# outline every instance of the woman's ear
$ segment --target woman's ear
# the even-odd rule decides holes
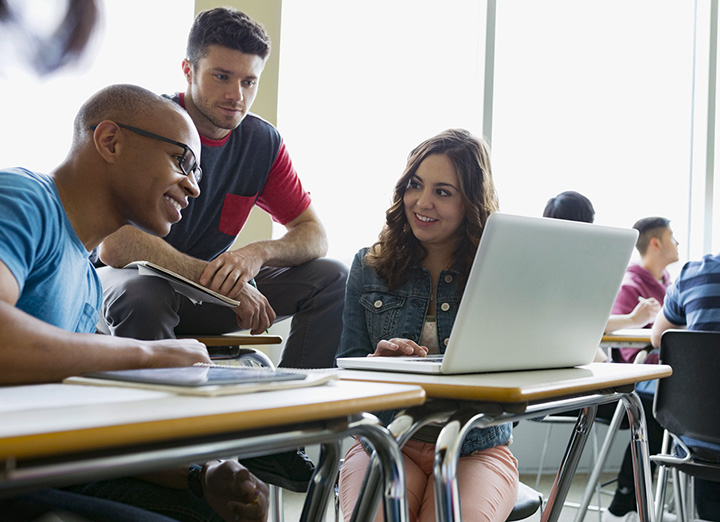
[[[117,160],[120,149],[119,127],[112,121],[106,120],[99,123],[95,128],[93,135],[93,143],[100,156],[108,163],[114,164]]]

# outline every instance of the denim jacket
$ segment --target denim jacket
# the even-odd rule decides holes
[[[374,269],[365,265],[365,255],[369,249],[365,248],[356,253],[347,283],[342,332],[337,357],[362,357],[374,353],[378,341],[398,337],[419,341],[432,293],[432,284],[429,271],[418,265],[409,268],[409,279],[400,287],[390,292],[384,280],[380,278]],[[447,345],[460,301],[461,274],[451,269],[441,272],[437,287],[435,300],[437,328],[440,349],[443,353]],[[509,443],[512,427],[509,423],[489,428],[477,428],[468,433],[462,449],[462,455]],[[386,424],[393,418],[387,412],[382,412],[378,415]]]

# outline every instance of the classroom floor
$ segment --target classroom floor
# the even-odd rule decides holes
[[[577,510],[573,505],[579,503],[583,495],[587,478],[587,473],[577,473],[567,497],[566,505],[561,514],[558,522],[573,522]],[[305,495],[286,491],[283,493],[284,517],[286,522],[294,522],[299,520]],[[547,498],[554,479],[552,474],[544,474],[537,489]],[[585,517],[584,522],[601,522],[597,510],[589,510]],[[606,488],[607,494],[601,495],[601,502],[603,507],[607,506],[612,498],[612,487]],[[533,487],[537,476],[533,475],[521,475],[520,480]],[[332,502],[328,508],[324,522],[331,522],[335,520]],[[540,522],[540,511],[525,520],[529,522]],[[608,474],[602,477],[603,482],[611,480],[615,474]],[[597,504],[596,496],[592,502],[591,509]]]

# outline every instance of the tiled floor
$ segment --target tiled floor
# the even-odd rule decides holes
[[[584,492],[587,477],[586,473],[577,473],[567,499],[566,505],[561,514],[559,522],[573,522],[576,514],[576,506],[580,501]],[[295,522],[299,519],[305,495],[283,491],[284,517],[286,522]],[[538,489],[547,498],[554,479],[553,475],[547,474],[542,476]],[[594,497],[591,508],[586,515],[584,522],[600,522],[600,518],[596,507],[597,501]],[[535,475],[522,475],[521,480],[531,486],[535,486]],[[607,506],[611,499],[612,488],[608,488],[608,493],[601,496],[602,506]],[[332,503],[328,509],[324,522],[335,521]],[[527,522],[540,522],[540,511],[526,519]],[[602,477],[603,481],[609,480],[613,478],[612,474]]]

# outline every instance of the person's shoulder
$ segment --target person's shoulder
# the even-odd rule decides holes
[[[363,247],[357,251],[354,257],[353,264],[353,265],[360,266],[364,266],[365,264],[365,259],[370,247]]]
[[[697,278],[710,274],[715,274],[720,273],[720,254],[718,255],[707,255],[698,260],[692,260],[685,263],[682,268],[676,280],[676,285],[681,285],[686,286],[688,283],[693,281],[698,282]]]
[[[278,130],[273,124],[256,114],[252,113],[248,113],[241,123],[243,133],[250,132],[259,135],[271,137],[278,141],[283,140]]]
[[[23,168],[9,168],[0,170],[0,182],[5,190],[18,190],[34,192],[45,193],[52,191],[54,184],[49,175],[37,173]]]
[[[631,263],[627,268],[626,270],[626,274],[643,275],[644,275],[649,272],[642,266],[638,263]]]

